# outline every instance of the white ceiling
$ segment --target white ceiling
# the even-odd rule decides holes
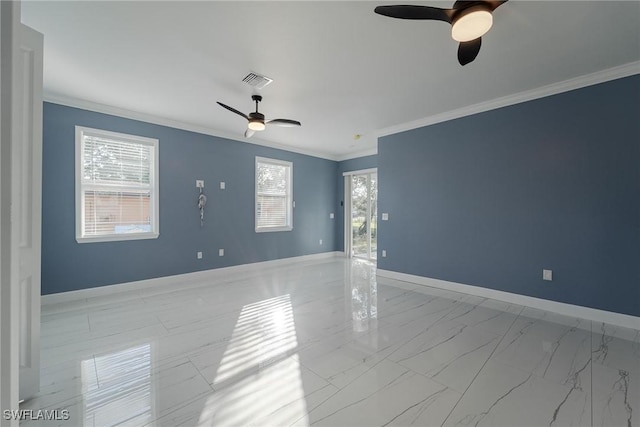
[[[441,22],[395,20],[377,15],[372,10],[378,5],[398,3],[381,1],[202,2],[161,2],[27,1],[22,4],[22,21],[45,35],[44,99],[136,117],[241,140],[247,121],[216,105],[217,100],[247,113],[254,109],[250,96],[256,90],[240,80],[251,70],[275,79],[273,83],[258,92],[265,97],[259,108],[268,118],[287,118],[302,121],[302,128],[269,127],[250,141],[339,160],[375,151],[378,135],[454,111],[626,64],[640,68],[640,1],[508,1],[494,12],[494,26],[483,39],[483,45],[476,61],[462,68],[456,60],[457,44],[451,38],[448,24]],[[454,1],[406,2],[399,3],[450,7]]]

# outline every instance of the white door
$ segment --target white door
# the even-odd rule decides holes
[[[2,2],[0,4],[0,43],[2,54],[0,65],[1,117],[0,136],[0,237],[0,279],[0,406],[3,410],[17,410],[19,398],[32,396],[39,389],[40,276],[42,107],[42,36],[20,24],[20,2]],[[1,425],[17,425],[17,419],[6,420],[3,413]]]
[[[40,312],[41,282],[41,211],[42,189],[42,111],[43,35],[21,24],[20,33],[20,45],[21,89],[18,93],[22,110],[22,124],[21,139],[14,141],[12,168],[13,181],[12,186],[12,202],[15,213],[12,239],[15,235],[15,254],[18,258],[19,307],[20,313],[19,386],[19,400],[30,398],[40,390]]]

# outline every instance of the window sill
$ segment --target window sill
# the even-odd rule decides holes
[[[79,243],[93,243],[104,242],[127,241],[133,240],[156,239],[159,237],[159,233],[122,233],[124,234],[102,236],[88,237],[76,237],[76,241]]]
[[[292,231],[293,227],[291,226],[288,226],[284,227],[266,227],[256,228],[255,231],[256,233],[275,232],[288,231]]]

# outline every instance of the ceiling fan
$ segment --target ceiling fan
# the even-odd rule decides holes
[[[492,12],[498,7],[507,1],[463,1],[457,0],[451,9],[445,9],[427,6],[409,5],[399,5],[379,6],[375,8],[374,12],[381,15],[394,18],[417,20],[437,20],[449,23],[452,27],[452,38],[460,43],[458,50],[458,61],[463,66],[473,61],[477,56],[481,46],[481,36],[488,32],[493,22]]]
[[[244,136],[247,138],[251,137],[255,132],[264,130],[266,125],[269,124],[285,127],[301,126],[301,122],[288,119],[279,119],[265,120],[265,116],[261,113],[258,112],[258,103],[263,100],[261,95],[252,95],[252,100],[255,101],[256,107],[255,112],[252,112],[247,115],[235,109],[220,102],[216,102],[222,107],[247,119],[248,123]]]

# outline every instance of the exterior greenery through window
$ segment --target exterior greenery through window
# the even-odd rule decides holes
[[[255,223],[255,232],[284,231],[289,231],[293,229],[292,216],[292,162],[256,157],[256,172]]]
[[[158,139],[130,135],[76,126],[76,238],[78,242],[92,242],[157,238],[159,233],[158,216]]]

